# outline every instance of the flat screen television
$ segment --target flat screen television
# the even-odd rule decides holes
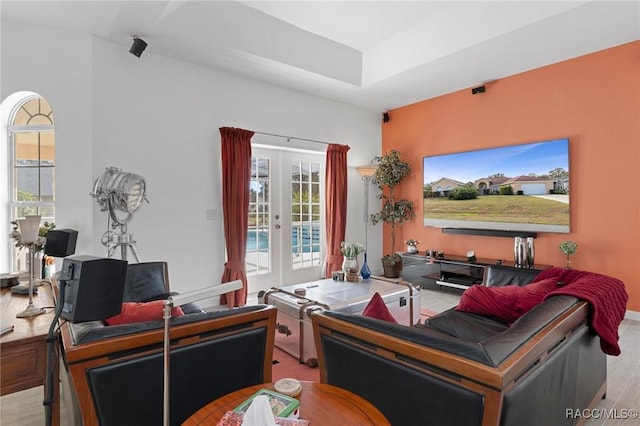
[[[424,225],[433,227],[532,232],[570,233],[570,204],[569,139],[561,139],[425,157],[423,161],[423,199]]]

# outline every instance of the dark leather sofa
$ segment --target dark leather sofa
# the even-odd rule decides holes
[[[394,426],[426,424],[431,425],[505,425],[509,426],[570,425],[578,423],[566,411],[594,407],[604,395],[606,388],[606,356],[601,350],[598,337],[587,326],[588,304],[570,296],[554,296],[537,305],[510,326],[498,319],[449,309],[419,326],[408,327],[370,318],[328,311],[312,313],[312,320],[318,355],[321,381],[347,389],[363,397],[380,409]],[[503,283],[524,285],[535,277],[536,272],[510,268],[490,267],[484,280],[494,286]]]
[[[64,365],[85,426],[96,425],[138,426],[163,424],[163,320],[108,326],[101,321],[64,325],[62,329]],[[276,317],[276,309],[272,306],[260,305],[206,312],[193,305],[184,307],[185,316],[171,319],[171,343],[170,412],[172,425],[179,425],[200,408],[213,400],[241,388],[271,381],[271,369]],[[147,301],[166,298],[169,293],[167,266],[163,261],[128,265],[124,301]]]

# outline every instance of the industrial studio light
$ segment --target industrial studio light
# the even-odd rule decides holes
[[[132,234],[127,232],[127,225],[133,215],[140,207],[143,200],[148,202],[145,194],[146,190],[146,182],[142,176],[126,172],[114,167],[107,167],[105,172],[96,180],[92,194],[98,203],[101,211],[109,211],[109,216],[113,222],[111,227],[115,232],[109,230],[104,233],[101,239],[102,244],[108,247],[108,257],[112,256],[116,248],[121,247],[121,260],[127,260],[126,248],[130,248],[137,262],[141,262]],[[124,213],[124,217],[119,217],[118,211]]]

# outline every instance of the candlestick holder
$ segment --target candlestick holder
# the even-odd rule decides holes
[[[26,244],[29,252],[29,286],[28,293],[29,299],[28,304],[24,311],[17,313],[16,316],[18,318],[25,318],[39,315],[45,313],[44,308],[36,307],[33,301],[34,277],[36,242]]]
[[[29,286],[28,291],[29,301],[26,309],[23,311],[16,314],[16,318],[23,318],[35,316],[45,313],[45,309],[36,307],[33,302],[33,295],[35,267],[35,260],[36,244],[38,243],[39,231],[41,216],[37,215],[29,215],[24,218],[17,220],[20,232],[20,238],[24,246],[28,247],[29,257]]]

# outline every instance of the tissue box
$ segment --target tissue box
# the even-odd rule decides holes
[[[239,412],[229,411],[225,413],[225,414],[215,426],[242,426],[243,421],[244,417],[244,412]],[[281,426],[307,426],[311,423],[307,420],[287,418],[277,417],[275,419],[277,424]]]
[[[261,389],[246,400],[232,411],[237,412],[246,412],[254,398],[260,395],[265,395],[269,398],[269,402],[274,416],[286,418],[298,418],[299,401],[296,399],[274,391],[266,389]]]

